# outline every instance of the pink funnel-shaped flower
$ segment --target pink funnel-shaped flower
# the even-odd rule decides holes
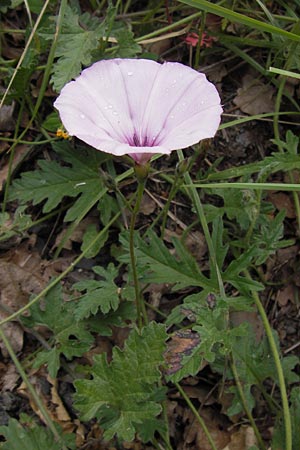
[[[98,62],[83,71],[77,79],[66,84],[54,104],[68,133],[77,137],[97,149],[118,156],[128,154],[139,164],[145,164],[153,154],[159,153],[168,154],[173,150],[185,148],[198,142],[203,139],[213,137],[219,125],[222,110],[218,93],[214,85],[207,81],[205,75],[179,63],[168,62],[160,64],[150,60],[122,59],[112,59]]]

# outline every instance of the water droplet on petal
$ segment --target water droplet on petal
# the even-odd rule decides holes
[[[80,118],[83,119],[85,119],[85,115],[84,114],[80,114]]]
[[[173,114],[169,116],[171,117],[169,118],[174,119],[174,115]]]
[[[112,109],[113,107],[110,103],[108,106],[108,109]]]
[[[132,76],[133,74],[134,73],[130,71],[126,73],[129,75],[127,76]]]
[[[113,115],[115,115],[115,116],[119,114],[117,113],[119,112],[113,111]]]

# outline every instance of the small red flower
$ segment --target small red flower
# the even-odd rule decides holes
[[[188,33],[188,34],[184,40],[185,43],[192,46],[192,47],[196,47],[198,43],[199,39],[199,35],[197,33],[193,32],[192,33]],[[215,38],[207,35],[205,32],[203,32],[201,37],[201,41],[200,46],[203,47],[212,47],[212,45],[215,40]]]

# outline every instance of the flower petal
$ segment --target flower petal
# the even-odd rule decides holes
[[[98,62],[83,71],[79,77],[65,86],[54,104],[68,133],[77,137],[95,148],[118,156],[126,154],[131,155],[136,162],[146,161],[153,153],[168,153],[172,150],[189,146],[196,143],[201,139],[213,136],[218,127],[222,110],[219,96],[215,87],[207,81],[205,76],[190,68],[178,63],[168,63],[160,64],[150,60],[113,59]]]

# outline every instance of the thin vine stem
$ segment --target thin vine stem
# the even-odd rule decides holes
[[[43,403],[37,394],[25,372],[14,351],[12,347],[8,338],[7,337],[1,325],[0,328],[0,336],[8,352],[20,375],[26,385],[28,390],[32,396],[37,406],[49,428],[58,442],[61,442],[62,450],[68,450],[64,443],[61,437],[55,427],[48,413],[48,412]]]
[[[203,430],[203,431],[207,438],[212,449],[213,450],[217,450],[217,448],[207,427],[206,426],[204,421],[187,395],[184,390],[180,385],[180,384],[176,382],[175,385],[177,389],[182,396],[193,413],[194,414],[196,419],[200,425]]]
[[[283,412],[283,419],[285,427],[285,450],[292,450],[292,429],[290,412],[286,387],[283,369],[281,364],[280,357],[272,330],[267,315],[258,295],[256,291],[252,291],[252,296],[262,320],[263,324],[269,343],[271,351],[273,356],[278,378],[282,404]],[[248,271],[246,269],[244,272],[246,277],[250,280],[252,279]]]

